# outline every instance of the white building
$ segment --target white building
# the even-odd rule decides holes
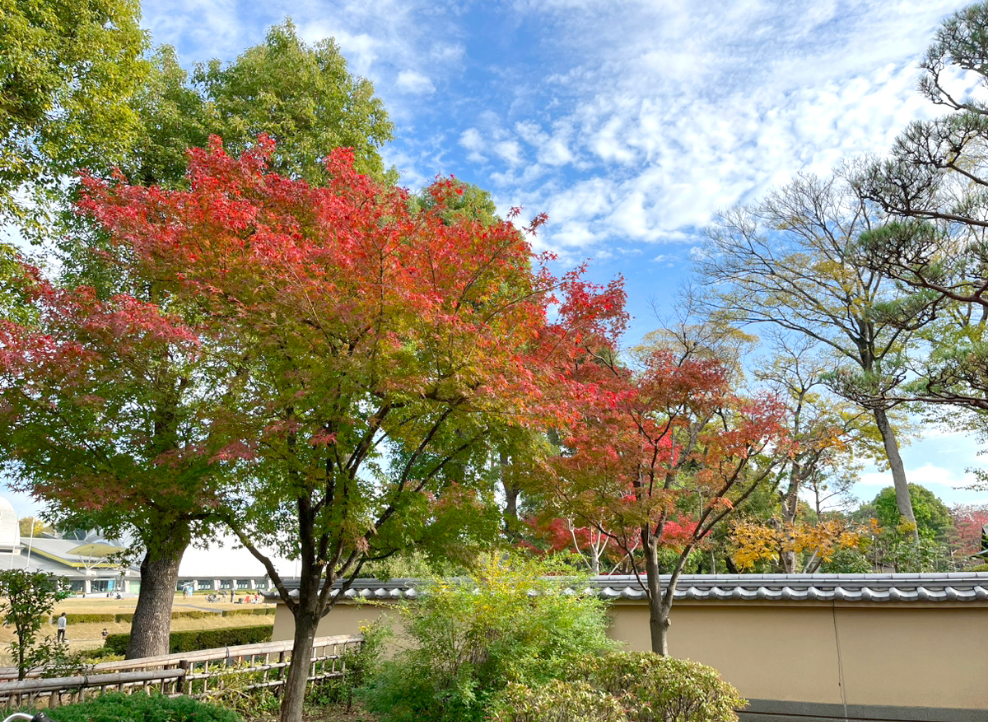
[[[23,539],[20,534],[19,523],[15,510],[7,499],[0,497],[0,570],[17,568],[50,573],[68,580],[73,592],[89,594],[124,593],[137,593],[140,587],[140,572],[131,567],[125,567],[107,559],[108,555],[123,548],[105,541],[99,540],[59,539],[44,537]]]

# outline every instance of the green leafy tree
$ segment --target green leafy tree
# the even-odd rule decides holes
[[[902,396],[927,402],[988,410],[988,339],[985,335],[988,304],[988,170],[988,106],[981,91],[988,85],[988,71],[983,60],[988,49],[988,2],[971,5],[946,18],[920,64],[924,72],[919,88],[925,97],[947,112],[937,119],[912,122],[896,140],[887,158],[862,164],[854,179],[860,194],[876,202],[894,222],[861,238],[863,262],[902,283],[913,291],[911,298],[890,311],[892,316],[908,315],[909,308],[935,300],[953,310],[927,338],[930,352],[917,359],[912,381],[903,390]],[[960,74],[965,83],[954,80]]]
[[[386,174],[378,149],[392,138],[393,126],[370,81],[351,74],[337,44],[331,39],[323,39],[311,47],[299,39],[292,21],[270,28],[264,43],[248,49],[228,66],[216,60],[197,66],[193,79],[214,114],[216,125],[211,125],[211,132],[221,136],[230,152],[238,154],[253,146],[258,135],[263,133],[275,140],[278,146],[271,160],[273,169],[280,174],[317,182],[326,180],[324,159],[332,149],[342,147],[353,148],[355,167],[361,172],[395,181],[394,173]]]
[[[38,636],[41,629],[49,623],[50,615],[56,602],[69,596],[65,581],[48,573],[20,570],[7,570],[0,573],[0,612],[4,617],[4,626],[13,626],[16,638],[9,647],[18,669],[18,679],[24,679],[29,671],[42,665],[58,653],[55,647],[64,646],[48,636],[39,641]]]
[[[949,508],[930,490],[920,485],[910,483],[909,490],[915,515],[918,532],[923,538],[944,540],[953,527],[952,515]],[[883,528],[894,529],[900,522],[895,501],[895,490],[891,487],[885,487],[872,502],[878,522]]]
[[[139,24],[139,4],[134,0],[4,0],[0,5],[0,218],[38,224],[37,214],[47,206],[17,202],[17,193],[26,183],[36,192],[32,200],[39,201],[49,192],[57,192],[58,179],[78,168],[107,159],[121,159],[138,134],[139,122],[131,101],[147,74],[142,56],[148,39]]]

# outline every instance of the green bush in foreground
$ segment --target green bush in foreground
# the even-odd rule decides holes
[[[511,686],[495,701],[490,719],[494,722],[533,722],[544,719],[554,722],[580,722],[593,719],[605,719],[617,722],[737,722],[736,709],[746,706],[746,701],[711,668],[692,661],[659,656],[652,653],[619,652],[603,655],[586,655],[568,665],[564,673],[565,678],[574,682],[558,682],[536,687]],[[614,706],[622,712],[613,717]]]
[[[411,647],[382,664],[358,693],[370,711],[378,713],[384,722],[476,722],[487,717],[491,698],[512,682],[536,685],[550,681],[566,661],[589,651],[613,649],[614,643],[607,638],[605,604],[595,596],[569,593],[574,578],[548,576],[562,570],[556,565],[525,559],[508,560],[492,556],[481,562],[469,579],[434,583],[420,600],[402,606],[402,616]]]
[[[257,626],[184,631],[170,633],[169,653],[187,652],[229,646],[258,643],[269,641],[274,627],[270,624]],[[117,654],[125,654],[131,634],[110,634],[105,641],[105,647]]]
[[[233,711],[194,700],[188,697],[169,698],[162,695],[147,695],[143,694],[125,695],[117,693],[102,696],[85,702],[63,706],[50,712],[51,716],[59,722],[242,722],[241,718]]]
[[[553,680],[546,684],[533,688],[518,684],[509,684],[505,691],[497,698],[490,719],[494,722],[628,722],[628,718],[617,699],[596,689],[582,681],[568,682]]]

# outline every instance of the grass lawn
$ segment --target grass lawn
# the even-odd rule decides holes
[[[204,596],[184,597],[178,593],[173,604],[172,612],[193,611],[213,612],[215,616],[197,619],[177,618],[172,620],[171,631],[181,631],[256,626],[268,623],[273,624],[273,615],[223,617],[219,613],[225,610],[237,610],[263,608],[273,608],[274,605],[249,605],[207,602]],[[136,598],[115,599],[92,595],[85,598],[73,597],[56,604],[54,616],[64,612],[68,614],[118,614],[133,613],[137,602]],[[110,634],[130,632],[130,622],[117,623],[96,622],[88,623],[68,624],[67,637],[71,649],[78,651],[102,646],[103,642],[101,634],[104,627]],[[11,662],[6,647],[15,636],[12,627],[0,626],[0,665],[6,665]],[[55,625],[51,625],[50,632],[53,637],[56,631]]]

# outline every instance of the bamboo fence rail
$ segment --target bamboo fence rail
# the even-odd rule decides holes
[[[98,664],[87,674],[58,678],[33,677],[23,680],[0,680],[0,703],[7,711],[18,708],[46,706],[51,708],[110,692],[158,692],[171,696],[188,695],[199,699],[221,691],[234,680],[245,690],[279,687],[284,684],[293,646],[293,641],[279,641],[219,648]],[[343,677],[346,672],[346,651],[361,647],[363,636],[323,636],[315,639],[309,673],[309,681]]]

